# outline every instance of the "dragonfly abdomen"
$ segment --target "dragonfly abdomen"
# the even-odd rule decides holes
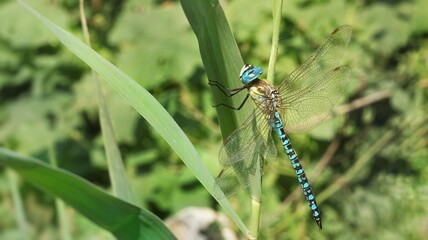
[[[317,204],[309,181],[306,176],[305,172],[295,151],[291,144],[290,140],[288,136],[285,132],[283,126],[282,120],[279,112],[275,111],[275,119],[273,128],[274,128],[280,139],[284,149],[289,159],[296,174],[302,190],[311,210],[313,216],[316,222],[320,229],[322,229],[321,214]]]

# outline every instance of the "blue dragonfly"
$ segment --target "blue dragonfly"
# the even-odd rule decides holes
[[[216,183],[227,197],[233,195],[244,188],[249,194],[255,191],[254,185],[260,184],[265,160],[275,159],[277,154],[270,132],[273,130],[279,138],[293,168],[318,227],[322,229],[321,213],[316,202],[315,197],[308,179],[297,155],[291,144],[288,133],[295,133],[307,131],[317,126],[328,117],[334,106],[338,102],[346,87],[351,71],[348,67],[339,65],[352,34],[351,26],[343,25],[334,30],[326,41],[300,66],[295,70],[275,88],[271,83],[259,78],[263,71],[261,67],[245,64],[240,73],[240,79],[243,84],[242,88],[228,89],[216,81],[210,81],[209,84],[216,87],[226,95],[230,97],[246,89],[248,91],[244,100],[237,108],[222,103],[215,105],[240,110],[249,97],[255,103],[255,109],[242,126],[234,131],[224,142],[219,153],[219,160],[223,167],[217,178]]]

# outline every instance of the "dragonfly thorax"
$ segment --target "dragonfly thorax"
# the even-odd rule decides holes
[[[249,94],[256,105],[261,111],[267,115],[272,115],[280,106],[281,100],[280,95],[277,89],[273,85],[266,81],[259,78],[263,71],[261,67],[255,66],[249,64],[245,64],[242,68],[240,73],[240,77],[241,81],[249,91]]]
[[[257,108],[261,109],[264,113],[270,115],[276,110],[281,107],[280,105],[281,101],[279,93],[274,87],[273,85],[266,81],[261,79],[258,79],[258,81],[254,83],[250,88],[249,86],[249,92],[250,96],[255,103],[257,107]]]

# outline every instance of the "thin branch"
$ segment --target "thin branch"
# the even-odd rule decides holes
[[[383,90],[373,94],[357,99],[352,102],[351,103],[342,105],[338,107],[333,112],[337,115],[343,115],[350,112],[363,107],[382,100],[388,98],[392,95],[390,91],[388,90]]]

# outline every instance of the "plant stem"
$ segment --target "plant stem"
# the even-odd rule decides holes
[[[99,107],[99,112],[100,124],[104,146],[109,172],[110,179],[112,186],[113,195],[132,204],[134,203],[132,190],[127,177],[125,168],[121,154],[115,138],[115,133],[113,128],[113,124],[108,111],[106,100],[102,92],[100,82],[97,75],[92,71],[95,95],[96,94]],[[85,43],[89,46],[91,46],[90,37],[86,19],[84,12],[84,1],[80,0],[79,5],[82,29],[84,36]]]
[[[22,239],[26,239],[24,240],[30,239],[28,226],[27,223],[27,217],[26,217],[21,195],[19,190],[18,183],[18,178],[15,172],[14,172],[7,168],[6,172],[10,185],[10,189],[14,207],[15,213],[15,215]]]
[[[250,230],[251,236],[248,236],[248,239],[257,239],[257,236],[259,232],[260,220],[261,204],[261,200],[253,198],[252,197],[251,208],[251,220],[249,228]]]
[[[271,50],[268,69],[267,76],[267,81],[273,83],[274,79],[275,68],[277,55],[279,38],[280,24],[281,20],[283,0],[273,0],[273,7],[272,11],[273,15],[273,24],[272,43]]]
[[[282,8],[283,0],[273,0],[273,7],[272,11],[273,15],[273,25],[272,44],[270,57],[268,70],[267,81],[272,83],[274,79],[275,66],[277,54],[279,37],[279,33],[281,16],[281,12]],[[260,196],[257,196],[257,198],[252,197],[251,208],[251,216],[249,229],[251,234],[247,239],[256,239],[259,232],[260,221],[261,205],[261,175],[260,178]]]

